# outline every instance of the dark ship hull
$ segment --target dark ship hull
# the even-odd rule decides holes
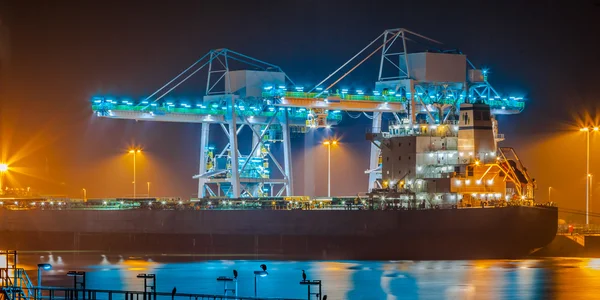
[[[135,254],[140,255],[183,254],[214,257],[268,259],[312,259],[401,260],[511,258],[523,257],[551,242],[555,236],[557,228],[557,207],[517,207],[387,211],[295,210],[214,210],[183,211],[167,210],[38,210],[16,211],[0,209],[0,248],[22,251],[95,251],[105,254]]]

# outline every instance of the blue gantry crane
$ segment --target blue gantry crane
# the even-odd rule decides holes
[[[340,67],[311,89],[298,86],[277,66],[228,49],[211,50],[152,94],[139,100],[105,95],[93,97],[92,107],[96,117],[166,122],[202,123],[199,173],[192,177],[199,181],[198,197],[226,196],[230,198],[294,195],[292,173],[290,135],[295,132],[304,133],[310,130],[334,126],[342,121],[343,112],[360,112],[373,120],[371,131],[381,132],[383,114],[393,114],[393,121],[387,125],[403,130],[416,130],[420,124],[451,124],[458,119],[461,104],[479,101],[490,105],[493,114],[517,114],[525,108],[523,98],[501,96],[489,83],[487,70],[477,68],[459,50],[442,50],[442,43],[405,29],[390,29],[385,31]],[[356,89],[337,89],[337,84],[376,53],[381,53],[378,78],[372,91]],[[168,96],[173,90],[203,70],[207,78],[204,96],[196,98],[174,99]],[[374,188],[381,177],[379,145],[373,144],[371,148],[369,175],[369,187]],[[228,141],[227,146],[216,150],[209,140],[211,125],[221,129]],[[244,127],[249,128],[252,142],[250,153],[241,153],[238,139]],[[271,153],[271,144],[279,142],[283,144],[283,164]],[[497,139],[502,140],[494,121]],[[409,51],[408,45],[414,45],[414,51]]]

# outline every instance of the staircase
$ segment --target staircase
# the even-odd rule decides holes
[[[0,300],[5,300],[36,299],[35,290],[31,280],[23,268],[0,268]]]

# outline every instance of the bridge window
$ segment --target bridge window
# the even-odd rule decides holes
[[[401,160],[401,156],[399,156],[399,162]]]
[[[399,143],[398,146],[401,147],[402,143]]]

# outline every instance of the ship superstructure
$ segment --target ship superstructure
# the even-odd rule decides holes
[[[497,122],[488,104],[476,103],[461,103],[459,112],[441,124],[430,124],[424,123],[411,125],[405,120],[390,123],[388,131],[367,133],[367,138],[381,149],[381,177],[377,183],[380,187],[374,189],[376,195],[386,201],[403,200],[407,205],[436,206],[455,206],[504,205],[510,203],[533,201],[534,196],[535,182],[529,175],[512,148],[499,147],[498,143],[501,139],[497,133]]]

